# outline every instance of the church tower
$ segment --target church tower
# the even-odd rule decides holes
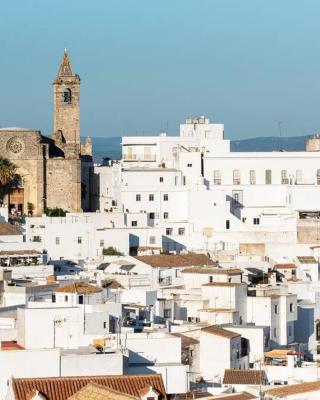
[[[54,99],[54,135],[60,136],[67,154],[65,156],[79,156],[80,150],[80,79],[79,75],[73,73],[71,63],[66,48],[64,53],[57,76],[53,83]]]

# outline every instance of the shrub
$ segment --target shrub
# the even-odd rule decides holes
[[[114,248],[115,247],[110,246],[108,247],[103,249],[103,250],[102,254],[104,255],[117,256],[121,254]]]

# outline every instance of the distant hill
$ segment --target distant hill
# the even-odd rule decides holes
[[[290,151],[299,151],[304,150],[306,141],[309,136],[299,136],[295,137],[262,137],[246,139],[236,140],[231,141],[231,151],[238,152],[248,151],[249,152],[277,151],[281,150]],[[96,163],[101,163],[104,157],[108,157],[114,159],[119,159],[121,156],[121,137],[92,137],[93,145],[94,159]]]

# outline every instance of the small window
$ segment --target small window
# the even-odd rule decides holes
[[[250,185],[255,185],[256,183],[256,174],[255,170],[251,170],[250,169],[249,174]]]
[[[131,221],[131,226],[133,227],[137,227],[138,225],[137,221],[136,220],[132,220],[134,221]]]
[[[171,236],[173,232],[173,229],[171,228],[166,228],[166,234],[167,236]]]
[[[236,185],[240,185],[241,183],[241,179],[240,170],[238,169],[234,170],[233,171],[233,184]]]
[[[79,300],[79,304],[84,304],[84,296],[82,295],[80,295],[78,299]]]
[[[149,194],[149,201],[154,201],[154,195],[153,194]]]
[[[163,199],[164,201],[168,201],[168,194],[164,194],[163,197]]]
[[[209,282],[212,283],[213,281],[213,276],[209,276]]]
[[[136,194],[136,201],[141,201],[141,195],[140,194]]]
[[[65,295],[64,297],[64,301],[67,302],[68,300],[68,295]]]
[[[52,294],[52,303],[55,303],[56,301],[56,295],[54,294]]]
[[[242,207],[243,203],[243,191],[241,190],[233,190],[232,193],[232,206],[233,208],[237,208]]]
[[[294,311],[294,304],[292,303],[290,303],[289,308],[291,313],[295,312]]]
[[[164,212],[163,215],[163,217],[164,219],[168,219],[169,215],[168,212]]]
[[[164,309],[164,318],[171,318],[171,309]]]
[[[153,220],[155,219],[155,213],[154,212],[150,212],[149,214],[149,218]]]
[[[213,174],[214,184],[215,185],[221,185],[221,171],[219,170],[214,170]]]
[[[316,176],[317,180],[317,185],[320,185],[320,169],[318,169],[317,172]]]
[[[265,184],[271,184],[272,182],[272,171],[270,169],[266,169],[268,170],[265,170]]]
[[[150,236],[149,239],[149,243],[151,244],[155,244],[156,242],[156,237],[154,236]]]
[[[277,314],[278,314],[278,305],[274,305],[274,313]]]
[[[226,229],[229,230],[230,228],[230,220],[226,220]]]
[[[114,207],[118,206],[117,205],[117,204],[116,200],[112,200],[112,204],[110,204]]]
[[[188,163],[187,166],[188,167],[192,167],[192,163]]]
[[[107,329],[107,322],[103,322],[103,328],[106,329]]]
[[[80,244],[82,244],[82,237],[79,236],[77,239],[77,243]]]
[[[292,327],[293,326],[289,325],[288,334],[289,337],[293,336],[292,335]]]
[[[178,228],[178,235],[182,236],[185,235],[185,228]]]
[[[60,237],[56,237],[55,240],[56,245],[60,245]]]
[[[260,223],[260,218],[256,217],[254,218],[253,219],[253,224],[255,225],[259,225]]]
[[[159,179],[160,183],[163,183],[163,177],[160,177]]]
[[[282,170],[281,173],[281,184],[287,184],[289,183],[287,170]]]
[[[100,240],[100,247],[104,247],[104,240]]]
[[[274,338],[277,338],[277,330],[275,327],[273,330],[273,334]]]

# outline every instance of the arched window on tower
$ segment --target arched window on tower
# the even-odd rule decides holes
[[[68,88],[64,90],[63,95],[64,103],[72,104],[71,103],[72,97],[71,90]]]

